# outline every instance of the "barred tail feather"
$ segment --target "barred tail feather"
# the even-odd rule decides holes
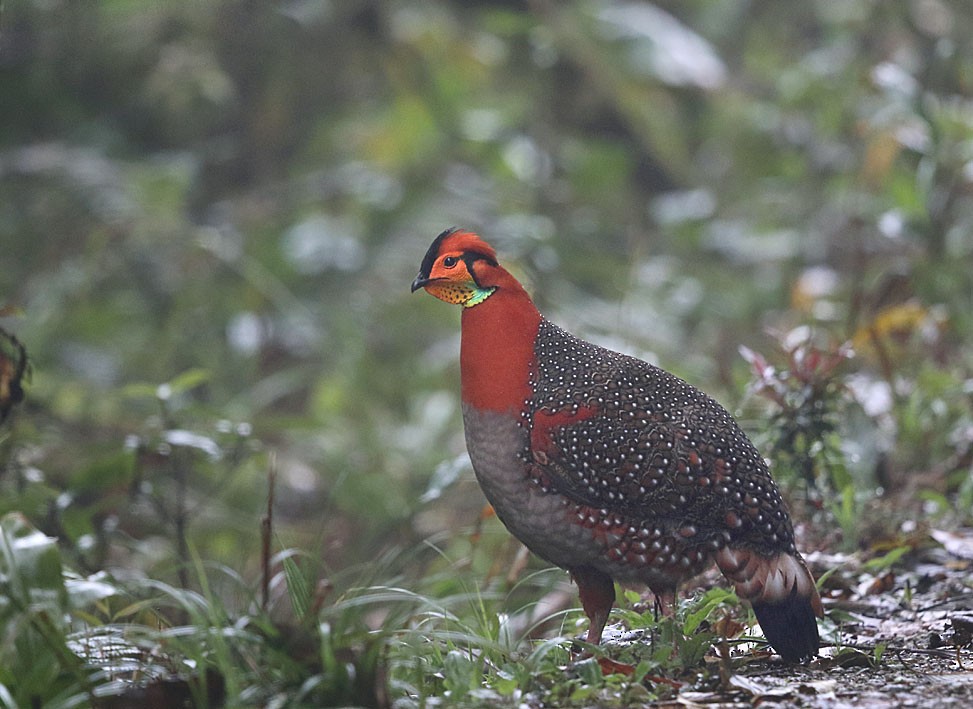
[[[750,602],[766,638],[786,662],[798,662],[811,658],[817,653],[820,643],[816,618],[823,616],[823,608],[811,574],[799,556],[781,552],[773,556],[764,556],[751,549],[725,547],[716,556],[717,564],[726,577],[733,583],[738,595]]]

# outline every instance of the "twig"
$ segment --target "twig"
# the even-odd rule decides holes
[[[261,591],[261,607],[263,611],[267,610],[269,603],[269,594],[271,567],[271,544],[273,524],[273,513],[276,472],[276,456],[272,451],[269,456],[268,469],[268,491],[266,512],[261,521],[261,533],[262,543],[261,558],[262,568]]]
[[[921,608],[914,611],[917,613],[926,612],[954,604],[959,601],[969,600],[973,599],[973,593],[966,593],[962,594],[958,594],[942,601]]]

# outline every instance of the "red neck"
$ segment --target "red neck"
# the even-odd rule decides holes
[[[461,368],[463,402],[479,409],[519,414],[530,395],[529,380],[534,363],[534,345],[541,317],[527,293],[517,281],[501,267],[492,267],[491,282],[497,285],[496,291],[480,304],[464,309],[462,319]]]

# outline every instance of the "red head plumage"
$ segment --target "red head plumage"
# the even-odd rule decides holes
[[[497,262],[495,249],[477,235],[467,230],[451,228],[439,234],[426,253],[412,287],[413,292],[422,287],[439,299],[464,306],[461,357],[464,401],[480,408],[518,413],[528,394],[529,373],[533,362],[533,344],[541,317],[523,287]]]
[[[475,233],[455,227],[451,227],[440,233],[429,247],[420,267],[420,276],[428,277],[438,256],[451,253],[460,254],[466,253],[477,254],[496,265],[496,253],[494,249]]]

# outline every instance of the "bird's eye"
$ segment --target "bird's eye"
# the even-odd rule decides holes
[[[458,262],[458,258],[453,256],[448,256],[443,259],[443,266],[446,268],[452,268],[456,266]]]

